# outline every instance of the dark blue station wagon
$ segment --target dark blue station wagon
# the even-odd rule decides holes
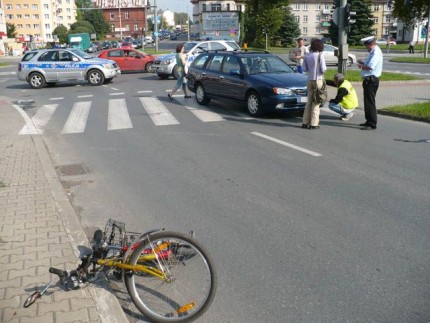
[[[203,53],[197,56],[189,68],[187,78],[187,84],[190,91],[195,92],[197,102],[202,105],[208,104],[211,99],[224,100],[245,104],[250,115],[255,116],[260,116],[269,111],[285,111],[300,112],[304,110],[307,100],[307,76],[295,72],[290,66],[277,56],[266,52],[235,52],[215,51]]]

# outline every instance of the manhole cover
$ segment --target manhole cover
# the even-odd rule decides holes
[[[64,165],[56,166],[55,168],[59,176],[65,176],[82,175],[88,173],[88,169],[85,165],[81,164],[71,164],[69,165]]]

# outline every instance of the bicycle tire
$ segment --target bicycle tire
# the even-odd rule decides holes
[[[181,233],[161,231],[144,238],[137,248],[133,252],[128,263],[132,265],[143,265],[158,269],[163,267],[172,281],[167,281],[143,272],[126,273],[124,277],[126,288],[133,302],[141,313],[154,322],[164,323],[171,322],[190,322],[201,316],[209,307],[214,299],[217,283],[217,276],[213,262],[205,249],[191,237]],[[163,246],[163,250],[158,253],[160,255],[156,260],[151,251],[152,260],[144,259],[150,250],[154,250],[154,246]]]

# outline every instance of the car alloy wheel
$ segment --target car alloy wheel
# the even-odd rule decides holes
[[[105,79],[103,73],[97,70],[91,70],[88,75],[88,80],[89,84],[93,86],[97,86],[103,84]]]
[[[43,75],[39,73],[33,73],[30,75],[29,82],[32,88],[37,89],[39,89],[45,86],[45,79]]]
[[[206,96],[205,90],[203,86],[204,85],[198,84],[196,90],[196,98],[197,102],[201,105],[205,105],[209,103],[210,99]]]
[[[249,93],[247,97],[247,108],[250,115],[255,116],[260,116],[264,113],[262,113],[261,101],[259,95],[254,91],[253,91]]]

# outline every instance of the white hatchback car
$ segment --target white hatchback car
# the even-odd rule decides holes
[[[323,54],[327,65],[337,65],[338,63],[338,58],[335,54],[335,51],[338,51],[338,48],[334,46],[328,44],[324,44],[324,47]],[[355,55],[351,53],[348,53],[347,66],[350,66],[357,62],[357,59]],[[309,52],[309,50],[310,46],[306,46]],[[289,60],[295,61],[295,59],[291,59]]]
[[[189,66],[197,55],[205,51],[213,50],[228,51],[240,51],[240,47],[235,41],[231,40],[226,41],[224,40],[210,40],[208,41],[191,41],[184,44],[184,53],[186,54],[187,66]],[[165,79],[172,75],[176,80],[178,76],[176,57],[176,53],[170,54],[158,57],[154,62],[153,66],[153,70],[157,73],[160,78]]]

